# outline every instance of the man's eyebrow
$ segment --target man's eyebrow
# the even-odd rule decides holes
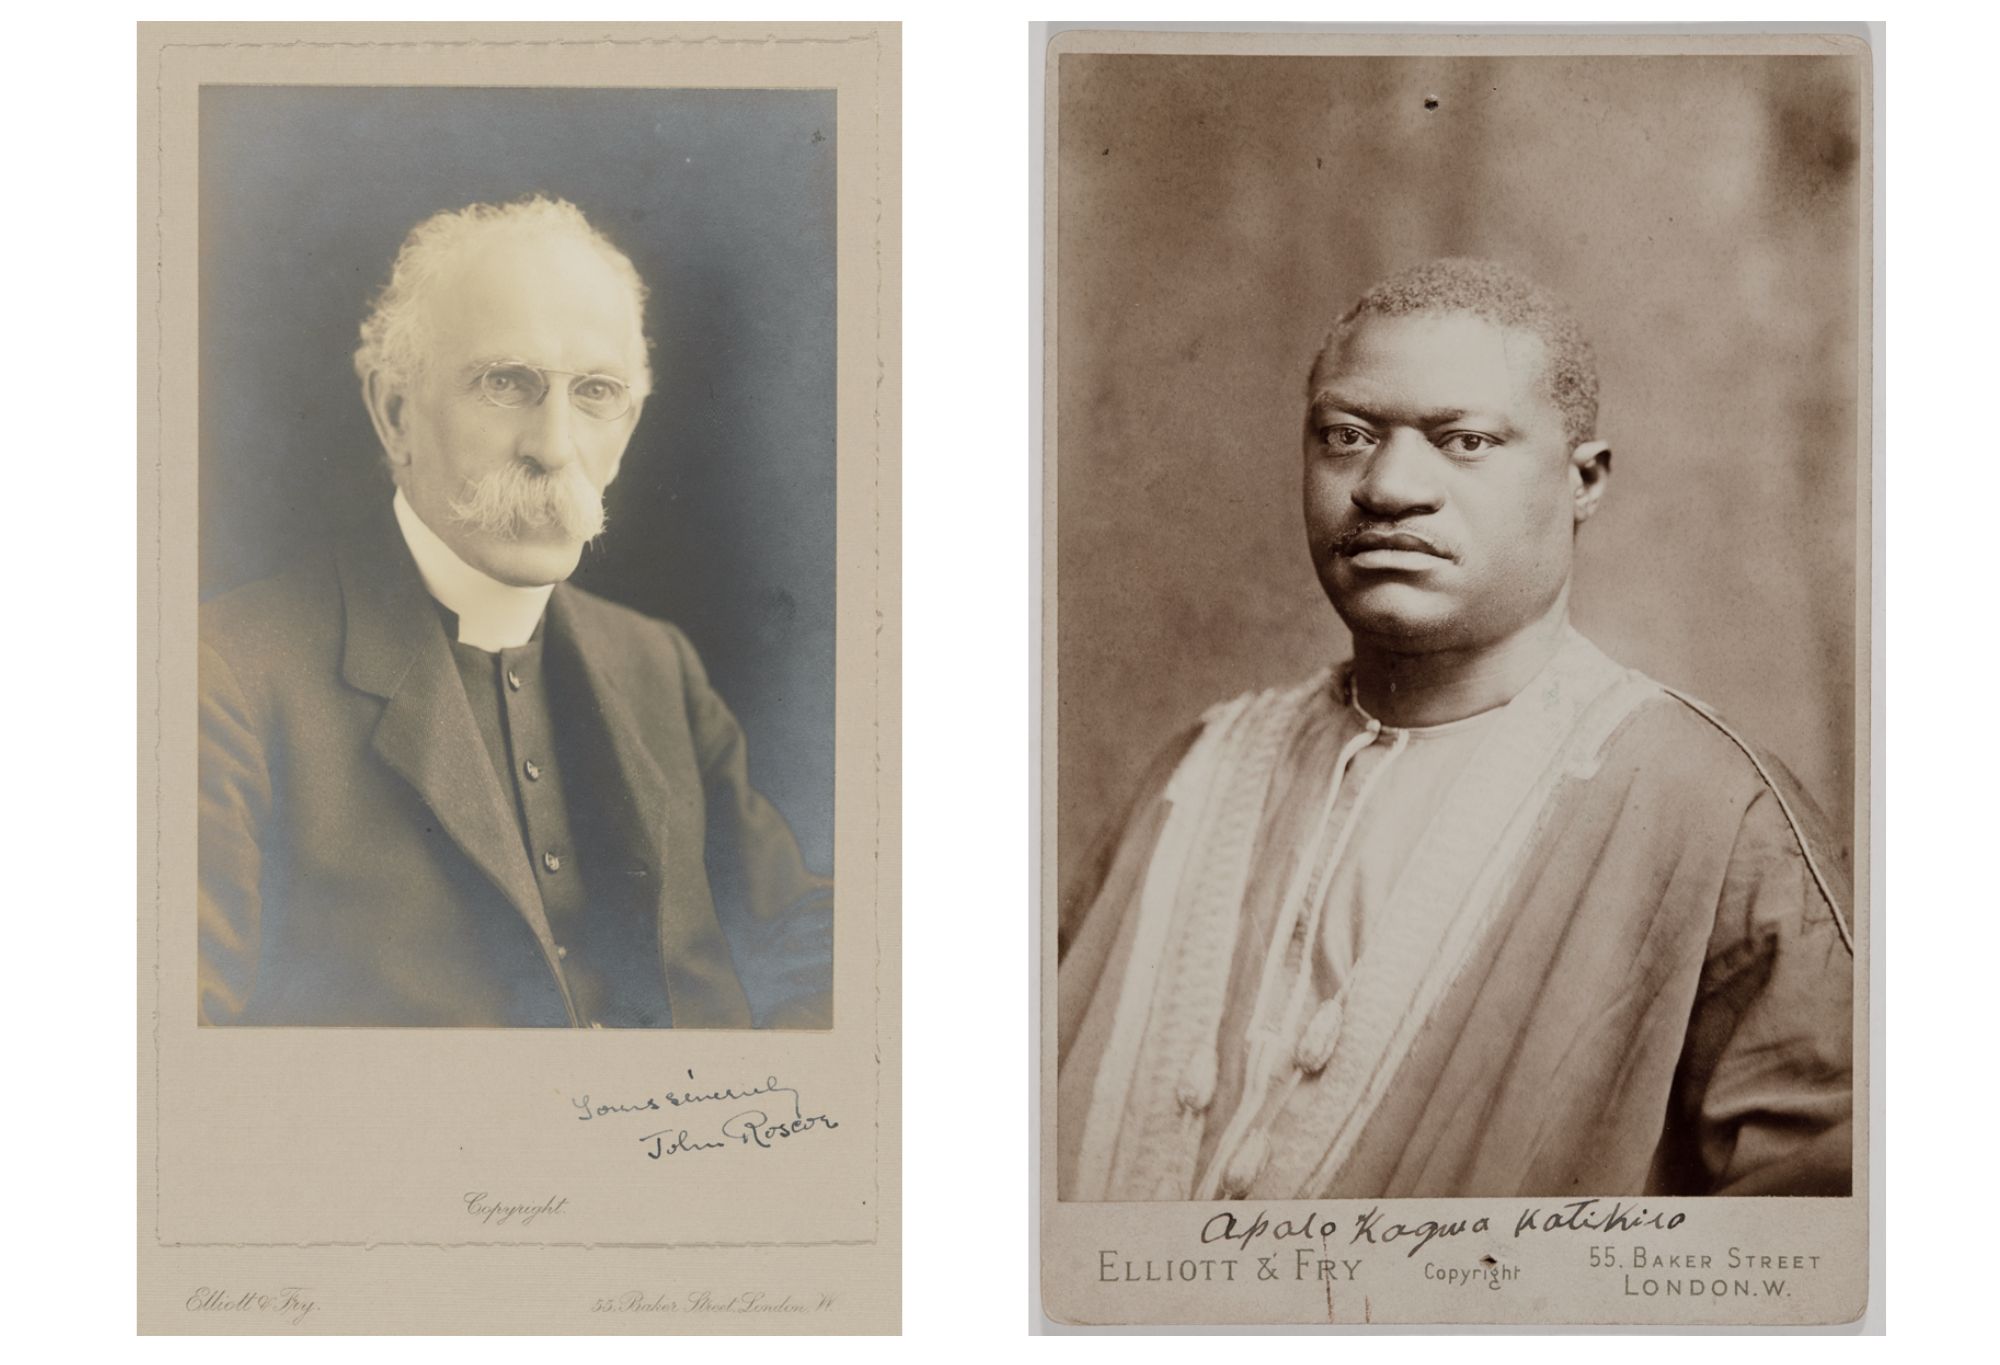
[[[1463,421],[1473,414],[1464,408],[1438,408],[1414,412],[1398,411],[1392,412],[1373,409],[1364,404],[1356,404],[1333,392],[1324,390],[1314,394],[1308,410],[1316,419],[1336,412],[1353,416],[1372,425],[1381,426],[1408,425],[1425,431]],[[1511,436],[1518,434],[1512,424],[1494,413],[1491,420],[1475,424],[1493,429],[1496,434]]]
[[[631,382],[630,373],[624,365],[615,363],[597,365],[573,372],[539,365],[516,354],[509,353],[477,359],[468,363],[464,368],[464,372],[469,375],[494,365],[520,365],[553,373],[574,374],[581,376],[599,376],[617,379],[623,382]]]
[[[1338,411],[1374,424],[1387,425],[1407,424],[1427,427],[1464,419],[1465,410],[1453,408],[1432,409],[1413,414],[1403,411],[1391,411],[1372,408],[1365,404],[1354,402],[1330,390],[1321,390],[1313,395],[1308,409],[1315,414]]]

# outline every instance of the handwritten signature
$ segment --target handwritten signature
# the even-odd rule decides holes
[[[825,1113],[805,1114],[798,1089],[782,1084],[776,1076],[767,1076],[761,1084],[672,1091],[626,1103],[593,1103],[589,1094],[571,1099],[579,1121],[597,1121],[619,1115],[691,1109],[769,1097],[776,1101],[735,1112],[714,1127],[690,1119],[688,1127],[668,1127],[638,1137],[649,1159],[658,1160],[669,1156],[744,1147],[768,1150],[806,1134],[840,1128],[840,1123]],[[789,1114],[778,1105],[789,1103]]]
[[[1570,1201],[1553,1209],[1530,1207],[1519,1211],[1513,1234],[1518,1239],[1528,1232],[1586,1231],[1607,1233],[1640,1230],[1673,1231],[1687,1220],[1684,1212],[1653,1209],[1616,1200],[1607,1205],[1596,1197]],[[1204,1245],[1227,1240],[1248,1253],[1258,1239],[1268,1237],[1277,1242],[1296,1240],[1324,1243],[1340,1230],[1336,1220],[1313,1211],[1302,1217],[1271,1219],[1263,1209],[1241,1220],[1234,1211],[1225,1210],[1209,1217],[1201,1226],[1200,1239]],[[1413,1257],[1435,1240],[1490,1232],[1491,1216],[1390,1221],[1378,1206],[1360,1213],[1354,1220],[1348,1244],[1394,1245],[1408,1242],[1407,1256]]]

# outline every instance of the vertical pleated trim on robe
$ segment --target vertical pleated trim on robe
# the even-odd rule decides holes
[[[1059,1193],[1067,1199],[1669,1193],[1843,1193],[1850,1178],[1852,956],[1839,851],[1796,783],[1709,713],[1607,658],[1573,632],[1545,671],[1509,705],[1456,727],[1457,738],[1379,727],[1347,701],[1344,672],[1222,704],[1156,764],[1132,810],[1065,903],[1059,975]]]

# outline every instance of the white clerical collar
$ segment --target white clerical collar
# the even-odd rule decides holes
[[[395,516],[427,590],[438,602],[457,616],[459,641],[490,652],[527,644],[541,618],[554,585],[519,587],[500,582],[464,562],[415,512],[399,487],[393,501]]]

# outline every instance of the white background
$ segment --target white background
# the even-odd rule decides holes
[[[904,19],[905,1340],[680,1343],[133,1341],[134,1216],[135,306],[135,7],[17,10],[6,93],[5,365],[7,640],[1,772],[7,776],[6,1009],[6,1353],[14,1360],[382,1355],[539,1361],[557,1352],[636,1360],[721,1349],[732,1359],[1014,1359],[1032,1351],[1177,1361],[1245,1348],[1200,1340],[1031,1341],[1031,792],[1032,586],[1029,193],[1040,166],[1029,136],[1030,14],[993,6],[895,12],[768,10],[754,17]],[[1874,1313],[1905,1340],[1988,1339],[2000,1160],[1992,1146],[2000,970],[1992,713],[2000,414],[1987,410],[1996,389],[1991,23],[1908,10],[1887,29],[1887,418],[1887,898],[1877,907],[1890,1043],[1878,1083],[1895,1103],[1886,1131],[1892,1275]],[[1398,1338],[1299,1348],[1514,1357],[1610,1352],[1643,1359],[1687,1347],[1661,1341]],[[492,2],[350,11],[342,19],[744,18],[609,2],[578,12]],[[1700,1342],[1700,1353],[1826,1351],[1827,1343],[1771,1339]],[[147,18],[334,18],[289,4]],[[1359,21],[1386,15],[1323,5],[1306,14],[1266,5],[1256,17]],[[1615,18],[1600,6],[1554,6],[1540,17]],[[1429,5],[1396,3],[1397,21],[1432,18]],[[1160,3],[1146,17],[1198,18]]]

